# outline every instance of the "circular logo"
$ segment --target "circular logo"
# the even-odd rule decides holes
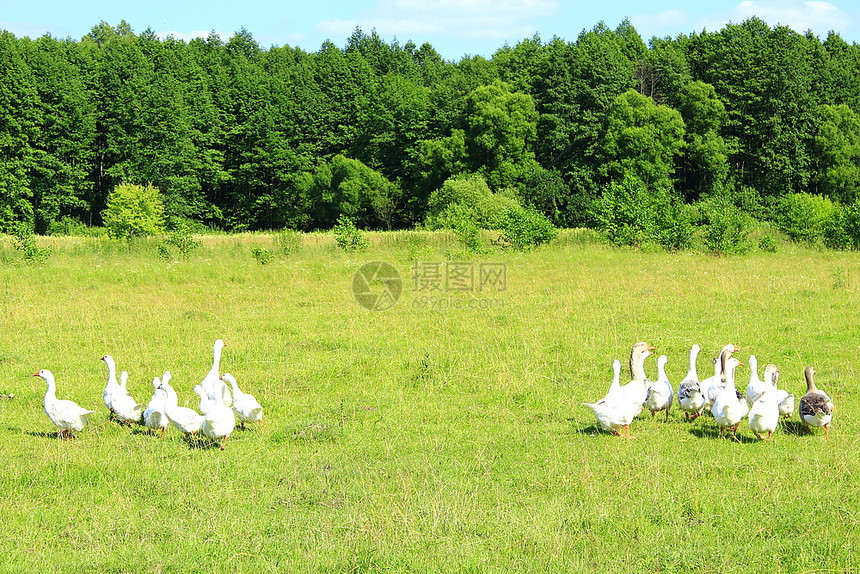
[[[353,276],[352,291],[358,303],[367,309],[378,311],[385,310],[393,306],[399,299],[402,292],[402,282],[398,272],[392,265],[386,262],[374,261],[362,265]]]

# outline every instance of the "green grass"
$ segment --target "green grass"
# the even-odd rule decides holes
[[[722,258],[613,249],[591,242],[587,234],[565,232],[553,245],[527,253],[463,254],[450,233],[372,233],[370,250],[352,254],[338,251],[330,234],[307,235],[285,256],[271,235],[209,236],[186,259],[160,260],[157,240],[125,244],[90,238],[41,238],[53,251],[45,264],[22,264],[8,241],[0,247],[0,394],[14,393],[14,399],[0,399],[0,571],[5,572],[770,572],[860,572],[860,433],[858,380],[860,257],[854,253],[821,252],[782,244],[778,253]],[[815,365],[818,382],[838,403],[831,435],[800,433],[796,418],[763,444],[742,423],[739,441],[720,440],[710,417],[686,424],[676,406],[667,424],[645,414],[634,422],[630,441],[600,432],[584,403],[604,395],[615,357],[626,360],[631,344],[645,339],[670,358],[666,370],[674,385],[684,376],[690,344],[701,344],[699,374],[710,374],[709,358],[730,341],[760,360],[781,367],[780,385],[802,395],[804,366]],[[170,368],[181,403],[197,406],[191,389],[209,370],[213,340],[227,341],[221,365],[265,406],[265,426],[233,433],[225,450],[192,448],[171,428],[164,439],[109,422],[100,398],[107,370],[99,357],[109,352],[130,375],[129,390],[139,401],[149,401],[152,377]],[[413,261],[505,262],[508,282],[505,292],[442,292],[447,308],[432,307],[412,288],[411,266]],[[372,312],[357,305],[349,288],[357,267],[373,259],[392,262],[405,282],[401,301],[388,311]],[[75,441],[58,440],[42,409],[43,381],[30,375],[43,367],[55,372],[59,395],[99,411]],[[276,255],[263,266],[251,255],[255,245]],[[654,375],[657,363],[649,358],[645,370]],[[741,366],[738,376],[744,386],[749,372]]]

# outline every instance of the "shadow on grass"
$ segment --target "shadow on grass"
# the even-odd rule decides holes
[[[693,435],[699,438],[712,439],[721,439],[718,427],[708,426],[699,426],[688,429],[688,432]],[[757,438],[748,436],[740,433],[740,427],[738,433],[734,435],[729,431],[725,432],[724,440],[734,440],[738,442],[746,444],[760,442]]]
[[[77,438],[77,435],[73,434],[69,437],[61,436],[59,431],[25,431],[24,435],[25,434],[29,436],[48,439],[55,440],[69,440]]]
[[[784,432],[787,434],[795,436],[803,436],[811,434],[807,428],[800,421],[786,420],[780,421],[780,425]]]

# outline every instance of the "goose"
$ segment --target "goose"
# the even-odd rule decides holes
[[[669,359],[664,355],[660,355],[657,362],[658,372],[658,380],[647,387],[644,405],[652,412],[652,418],[657,411],[665,411],[664,423],[668,421],[669,414],[673,401],[674,393],[673,388],[665,372],[665,365]]]
[[[815,368],[809,365],[805,370],[805,375],[807,386],[807,393],[801,397],[799,410],[801,419],[808,431],[812,427],[823,427],[825,431],[825,436],[829,437],[829,430],[832,419],[832,412],[834,408],[833,402],[825,392],[818,389],[814,382]]]
[[[780,415],[784,420],[792,417],[794,413],[796,404],[795,399],[795,395],[784,389],[779,389],[778,386],[779,371],[774,367],[775,371],[771,375],[773,378],[773,384],[777,389],[775,395],[778,402]]]
[[[155,376],[152,383],[154,387],[154,392],[143,414],[144,425],[153,430],[160,430],[163,437],[167,427],[170,423],[165,413],[167,397],[167,393],[161,386],[161,379]]]
[[[222,374],[222,380],[230,384],[232,388],[233,403],[232,408],[243,428],[246,422],[259,422],[262,426],[263,408],[253,395],[241,391],[239,388],[235,378],[229,373]]]
[[[750,430],[761,440],[761,433],[767,433],[766,443],[770,440],[777,427],[780,418],[779,409],[779,404],[776,397],[774,379],[770,376],[772,372],[776,370],[775,365],[768,365],[765,371],[766,381],[766,385],[762,393],[758,395],[750,408],[748,422]]]
[[[203,389],[202,385],[198,384],[193,387],[193,391],[201,398],[198,405],[198,409],[204,416],[215,403],[214,396],[210,397]]]
[[[647,357],[651,355],[655,348],[647,343],[641,342],[635,344],[632,349],[630,359],[631,380],[626,385],[610,385],[614,390],[604,398],[617,399],[621,403],[639,403],[639,408],[634,416],[637,416],[641,411],[647,395],[647,390],[648,386],[651,382],[647,377],[644,370],[644,363]]]
[[[643,405],[625,398],[623,393],[616,393],[604,398],[595,403],[581,403],[592,411],[598,423],[602,429],[615,435],[627,438],[633,438],[629,431],[629,425],[641,409]],[[621,365],[620,361],[616,359],[613,363],[613,386],[618,387],[620,379]]]
[[[726,362],[726,385],[722,392],[716,397],[712,407],[712,413],[720,429],[720,437],[724,437],[725,430],[730,429],[734,435],[740,422],[750,409],[744,400],[738,396],[735,385],[735,371],[740,362],[737,358],[731,357]]]
[[[194,435],[200,431],[203,423],[204,417],[190,408],[178,406],[178,398],[176,392],[169,383],[170,377],[168,371],[168,376],[162,378],[160,388],[166,392],[167,398],[165,405],[165,413],[171,424],[172,424],[185,435]]]
[[[708,379],[707,387],[706,408],[710,409],[717,396],[722,392],[725,387],[726,375],[726,367],[728,359],[732,358],[733,353],[740,351],[740,348],[732,344],[727,344],[721,351],[716,360],[720,363],[719,376]]]
[[[214,402],[206,413],[202,426],[202,431],[205,436],[218,442],[221,450],[225,450],[226,443],[235,427],[235,416],[232,409],[223,402],[223,394],[221,389],[216,389]],[[223,386],[227,386],[220,378],[217,385]]]
[[[690,351],[689,366],[687,374],[680,384],[678,390],[678,402],[680,407],[684,412],[687,421],[693,420],[702,414],[705,402],[705,398],[698,376],[696,366],[696,362],[700,347],[698,344],[693,344]]]
[[[200,384],[203,390],[210,399],[214,401],[216,391],[222,392],[222,398],[226,406],[232,405],[232,398],[229,391],[226,386],[219,384],[220,378],[220,362],[222,351],[226,344],[222,339],[217,339],[213,345],[213,362],[212,366]]]
[[[716,397],[724,387],[721,385],[722,363],[718,358],[713,359],[714,374],[699,383],[703,393],[704,409],[710,412]]]
[[[45,412],[52,422],[58,428],[58,437],[73,438],[75,432],[81,431],[88,421],[88,417],[96,412],[84,408],[70,400],[57,399],[54,375],[48,369],[43,369],[32,375],[43,378],[46,383],[47,387],[43,402]]]
[[[127,424],[140,422],[142,415],[143,405],[135,401],[135,399],[128,394],[125,389],[128,377],[128,373],[123,370],[120,377],[119,392],[112,397],[112,407],[118,421],[122,424]]]
[[[750,355],[748,362],[750,369],[750,380],[745,390],[745,397],[748,404],[751,407],[759,396],[768,390],[770,384],[768,381],[759,379],[757,369],[758,363],[755,355]]]
[[[108,377],[106,385],[103,391],[103,401],[106,407],[109,409],[111,419],[116,415],[112,404],[113,402],[113,397],[122,393],[122,389],[117,381],[116,372],[115,361],[111,355],[104,355],[101,359],[107,365],[108,371]]]

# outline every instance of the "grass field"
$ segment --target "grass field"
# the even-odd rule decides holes
[[[209,236],[186,259],[161,260],[156,241],[127,246],[100,239],[40,239],[54,251],[42,265],[22,264],[8,241],[0,245],[0,394],[0,435],[0,572],[757,572],[860,572],[860,296],[860,256],[782,245],[778,253],[723,258],[610,249],[569,231],[549,246],[527,253],[497,251],[465,256],[447,234],[395,233],[374,235],[369,251],[344,254],[327,235],[307,235],[285,256],[270,235]],[[667,424],[644,413],[632,426],[635,441],[600,433],[585,403],[605,394],[615,357],[626,361],[632,343],[644,339],[670,358],[666,369],[674,386],[684,376],[690,344],[700,344],[699,374],[710,375],[710,358],[726,343],[738,344],[745,364],[750,353],[781,368],[780,385],[802,395],[804,367],[815,365],[819,384],[838,404],[830,435],[801,433],[797,417],[783,426],[769,443],[758,442],[743,421],[739,440],[721,439],[711,417],[687,423],[676,406]],[[224,450],[190,447],[173,428],[162,438],[109,422],[100,397],[107,371],[100,357],[109,352],[130,375],[129,390],[141,402],[149,401],[152,377],[170,369],[181,403],[197,406],[191,388],[206,375],[215,338],[226,340],[221,366],[265,406],[264,426],[234,433]],[[370,311],[357,304],[350,288],[358,266],[376,260],[392,263],[404,281],[400,301],[388,310]],[[42,367],[55,372],[59,395],[98,412],[73,441],[59,440],[42,409],[43,381],[30,375]],[[431,280],[431,266],[415,263],[503,264],[507,283],[464,290],[417,291],[412,279]],[[251,255],[255,245],[277,254],[264,266]],[[738,368],[739,387],[745,386],[750,371]],[[645,371],[656,376],[656,360],[650,358]]]

